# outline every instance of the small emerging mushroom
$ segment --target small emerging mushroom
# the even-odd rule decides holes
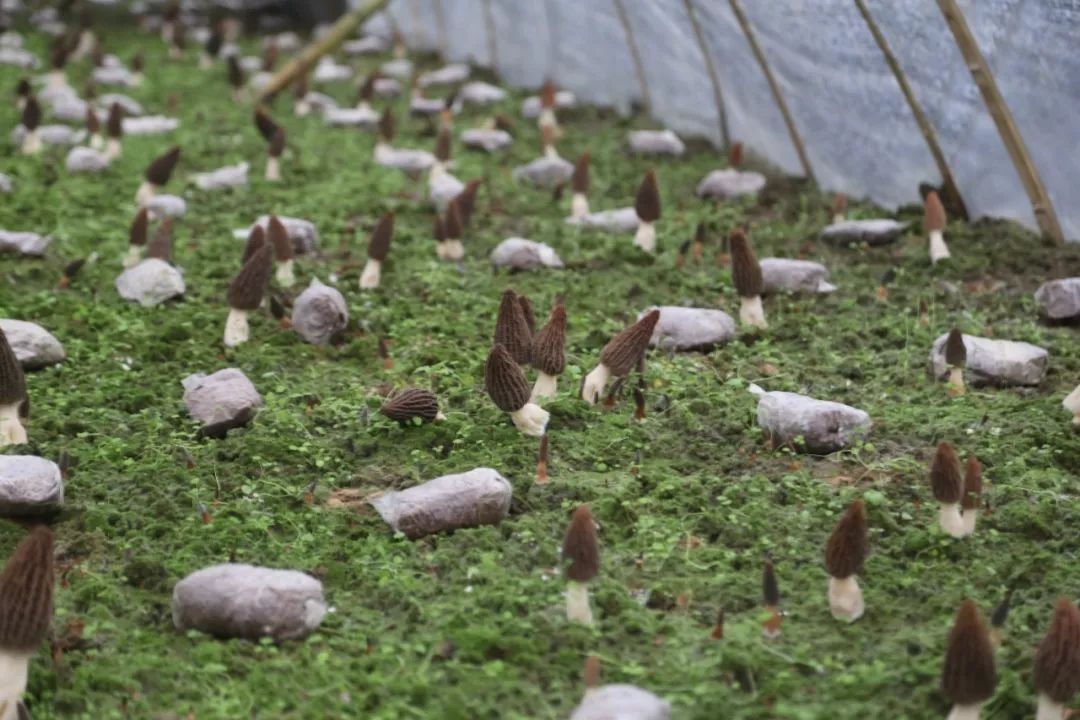
[[[734,229],[730,236],[730,248],[733,282],[740,299],[740,320],[742,324],[764,329],[767,325],[761,299],[764,283],[760,265],[751,248],[745,233],[740,229]]]
[[[179,159],[181,150],[179,146],[174,146],[149,164],[145,172],[145,179],[137,191],[135,198],[137,203],[141,206],[145,206],[169,180],[172,173]]]
[[[986,627],[981,618],[977,607],[972,600],[966,599],[961,604],[949,637],[942,673],[942,691],[953,704],[948,720],[979,720],[981,704],[992,698],[997,681],[993,647]]]
[[[117,102],[113,102],[110,107],[106,122],[106,128],[107,140],[104,153],[107,159],[112,160],[120,156],[122,152],[121,140],[123,136],[123,122],[124,112],[122,106]]]
[[[437,252],[442,259],[460,261],[464,256],[463,236],[464,232],[462,219],[460,213],[459,202],[456,197],[448,203],[446,210],[446,215],[444,223],[445,240],[437,246]]]
[[[646,353],[649,341],[660,316],[660,310],[656,309],[648,313],[632,325],[619,333],[605,346],[601,352],[598,365],[585,377],[582,388],[582,398],[590,404],[595,404],[601,396],[610,377],[624,377],[630,373]]]
[[[540,92],[541,110],[538,120],[538,127],[541,132],[548,130],[552,133],[552,138],[557,139],[562,133],[555,113],[557,97],[557,91],[553,82],[549,79],[544,82]]]
[[[41,153],[42,143],[38,130],[42,117],[42,110],[36,97],[31,94],[21,112],[21,123],[25,130],[20,149],[23,155],[31,155]]]
[[[232,95],[235,102],[242,103],[244,99],[243,91],[245,78],[243,69],[241,67],[236,53],[229,55],[227,60],[228,80],[232,90]]]
[[[964,490],[963,479],[959,460],[952,445],[947,442],[941,442],[936,450],[930,469],[930,483],[935,498],[939,503],[939,524],[944,531],[953,537],[959,538],[966,535],[959,505],[963,497]]]
[[[780,610],[780,593],[774,567],[772,561],[766,561],[763,571],[762,582],[763,597],[766,610],[768,614],[763,623],[762,632],[767,639],[774,639],[780,636],[781,632],[780,627],[782,623],[783,616]]]
[[[146,258],[156,258],[172,265],[173,228],[173,221],[171,217],[164,217],[156,230],[152,239],[147,243],[146,250]]]
[[[1038,702],[1036,720],[1063,720],[1066,716],[1066,704],[1080,689],[1080,612],[1074,603],[1067,598],[1061,598],[1057,601],[1051,624],[1035,655],[1034,668],[1035,687],[1038,692]]]
[[[224,338],[225,346],[231,348],[247,341],[249,337],[248,313],[258,309],[261,303],[273,270],[273,249],[269,244],[264,242],[247,261],[230,285],[228,292],[228,300],[230,308],[225,327]]]
[[[861,572],[866,558],[869,552],[868,526],[863,500],[855,500],[847,509],[835,527],[827,542],[825,560],[830,577],[828,591],[829,606],[834,618],[851,622],[858,620],[865,612],[864,598],[856,577]]]
[[[929,235],[929,251],[932,264],[951,257],[950,252],[943,237],[943,232],[946,225],[946,217],[945,210],[936,192],[932,191],[926,195],[924,206],[924,229]]]
[[[396,393],[381,406],[379,412],[390,419],[400,423],[407,423],[413,418],[419,418],[426,422],[446,419],[439,409],[436,395],[427,389],[411,388]]]
[[[831,210],[832,214],[832,221],[834,224],[844,222],[846,218],[846,214],[848,206],[848,196],[844,193],[836,193],[833,198],[832,206]]]
[[[967,458],[964,479],[964,492],[961,504],[963,509],[962,518],[963,535],[972,535],[976,529],[977,517],[981,502],[982,490],[982,465],[976,456],[972,455]]]
[[[391,211],[384,214],[380,219],[373,230],[369,240],[368,249],[368,258],[359,281],[360,289],[373,289],[379,287],[380,281],[382,264],[387,257],[393,235],[395,214]]]
[[[565,351],[566,309],[561,303],[554,307],[545,326],[532,338],[531,363],[538,373],[531,396],[534,400],[556,396],[558,377],[565,369],[566,362]]]
[[[479,187],[483,180],[475,179],[466,183],[465,187],[456,197],[463,226],[468,226],[475,210],[476,200]]]
[[[1072,424],[1080,426],[1080,384],[1062,401],[1062,406],[1067,410],[1073,414]]]
[[[215,26],[210,32],[204,45],[204,52],[201,56],[199,65],[201,69],[205,70],[211,68],[217,58],[224,43],[224,37],[219,28]]]
[[[514,424],[522,434],[534,437],[540,437],[544,435],[549,417],[549,413],[530,401],[529,387],[524,373],[503,345],[496,344],[492,349],[487,359],[485,367],[485,388],[495,405],[500,409],[509,413]]]
[[[566,609],[568,621],[589,625],[594,622],[589,602],[588,583],[599,573],[600,561],[599,546],[595,523],[588,505],[581,505],[575,510],[565,535],[562,550],[563,557],[571,561],[565,572],[567,579]]]
[[[262,225],[256,224],[251,227],[243,250],[241,261],[242,265],[247,263],[254,254],[266,244],[266,232]]]
[[[575,165],[571,179],[572,194],[571,205],[571,218],[583,218],[589,214],[589,205],[587,196],[590,182],[589,168],[590,164],[590,153],[586,151],[581,154]]]
[[[945,360],[949,370],[948,393],[953,396],[963,395],[966,391],[964,377],[964,372],[967,360],[967,353],[962,334],[958,329],[954,328],[949,332],[944,349]]]
[[[27,442],[27,434],[20,418],[25,416],[29,406],[26,382],[23,370],[4,332],[0,329],[0,446],[24,444]]]
[[[92,149],[99,150],[104,146],[104,139],[101,133],[101,125],[96,111],[88,102],[87,107],[85,120],[86,130],[89,135],[88,144]]]
[[[531,357],[532,336],[520,302],[517,295],[513,290],[508,289],[502,294],[497,316],[494,334],[494,343],[505,348],[509,354],[518,365],[524,366],[529,364]]]
[[[65,69],[69,55],[69,51],[66,45],[66,39],[62,36],[56,38],[51,52],[50,59],[51,69],[48,75],[47,82],[47,88],[50,90],[57,90],[67,87],[68,83]]]
[[[286,227],[276,215],[270,215],[267,226],[267,233],[270,243],[274,247],[275,259],[277,264],[275,277],[279,285],[286,288],[291,287],[295,284],[294,263],[294,247]]]
[[[53,534],[46,525],[38,525],[19,543],[0,574],[0,712],[5,720],[24,717],[23,712],[17,709],[27,685],[30,660],[37,649],[48,636],[53,616],[54,571]]]
[[[32,86],[29,79],[24,77],[17,82],[16,89],[16,109],[22,111],[30,97],[33,95]]]
[[[132,267],[140,262],[142,258],[142,251],[147,242],[148,234],[149,213],[147,207],[140,207],[129,229],[129,245],[127,254],[123,262],[125,268]]]
[[[132,74],[130,80],[133,87],[137,87],[141,86],[144,80],[145,60],[144,53],[140,49],[133,57],[131,63]]]
[[[634,207],[639,220],[639,224],[635,233],[634,244],[650,254],[656,251],[656,237],[655,222],[661,217],[661,203],[654,170],[647,170],[637,192]]]
[[[990,633],[990,638],[993,645],[996,648],[1000,646],[1002,639],[1002,630],[1007,619],[1011,608],[1012,594],[1012,590],[1009,590],[1006,594],[1005,598],[996,606],[992,613],[990,620],[991,624]]]

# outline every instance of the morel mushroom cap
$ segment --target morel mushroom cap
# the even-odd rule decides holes
[[[286,136],[283,128],[279,127],[274,133],[270,140],[268,148],[268,154],[270,157],[277,158],[281,156],[284,150],[286,143]]]
[[[942,675],[942,691],[955,705],[976,705],[989,699],[993,694],[997,680],[994,657],[994,650],[986,627],[974,602],[969,599],[963,601],[958,611],[954,625],[949,635]]]
[[[485,365],[485,388],[495,405],[500,409],[507,412],[516,412],[526,405],[530,398],[530,389],[523,371],[503,346],[497,343],[490,352]]]
[[[565,534],[562,550],[563,558],[568,558],[571,564],[567,567],[565,573],[568,579],[580,583],[587,583],[598,574],[600,566],[599,546],[595,523],[588,505],[581,505],[574,512]]]
[[[368,247],[368,257],[381,262],[385,260],[388,254],[393,234],[395,217],[394,213],[391,211],[384,214],[377,223],[371,234]]]
[[[526,365],[530,361],[532,337],[520,303],[514,291],[507,289],[502,295],[496,322],[494,336],[494,343],[503,346],[518,365]]]
[[[1036,653],[1034,665],[1034,677],[1036,689],[1058,703],[1068,702],[1080,689],[1080,611],[1068,598],[1060,598],[1056,603],[1054,615],[1048,632],[1040,644]]]
[[[654,170],[647,170],[637,192],[634,205],[636,213],[643,222],[652,223],[658,220],[661,215],[661,202]]]
[[[936,451],[930,469],[930,483],[935,498],[939,503],[950,504],[960,503],[963,495],[963,479],[959,460],[953,446],[947,442],[941,442]]]
[[[275,257],[278,262],[284,262],[294,258],[294,249],[293,244],[286,227],[276,215],[271,215],[268,222],[267,229],[267,235],[275,251]]]
[[[435,156],[438,161],[445,163],[451,159],[451,139],[449,129],[444,127],[439,130],[436,142]]]
[[[149,215],[147,208],[143,207],[138,211],[129,228],[129,245],[134,246],[143,246],[147,243]]]
[[[370,102],[374,96],[375,84],[379,76],[378,73],[370,73],[358,89],[358,102]]]
[[[273,268],[273,248],[265,242],[247,261],[230,285],[228,293],[228,300],[230,307],[238,310],[251,311],[258,309],[268,285]]]
[[[17,82],[16,89],[16,95],[18,98],[27,99],[32,95],[32,86],[28,78],[23,77]]]
[[[927,233],[935,231],[940,231],[944,230],[946,223],[946,217],[945,210],[936,192],[932,191],[926,195],[924,206],[924,229]]]
[[[529,330],[530,338],[535,334],[536,326],[535,316],[532,304],[526,295],[522,294],[518,296],[518,301],[527,326]]]
[[[730,168],[737,169],[741,168],[743,163],[744,149],[742,142],[735,142],[730,147],[728,153],[728,164]]]
[[[551,376],[559,376],[565,369],[566,362],[565,351],[566,311],[564,306],[560,304],[553,309],[547,323],[533,338],[531,363],[537,370]]]
[[[30,95],[27,100],[22,110],[21,119],[21,124],[29,131],[34,131],[39,127],[42,117],[42,111],[39,103],[34,95]]]
[[[395,394],[382,405],[380,412],[390,419],[399,422],[406,422],[417,416],[427,422],[435,420],[439,414],[438,400],[434,393],[426,389],[410,388]]]
[[[156,230],[152,239],[146,247],[146,257],[159,259],[171,263],[172,259],[173,235],[173,223],[172,218],[166,217],[161,222]]]
[[[85,115],[85,124],[87,132],[92,135],[98,134],[100,131],[100,122],[98,118],[96,110],[88,105]]]
[[[389,106],[383,109],[383,111],[380,117],[379,124],[379,133],[386,142],[392,142],[396,134],[396,123],[394,119],[393,114]]]
[[[211,57],[217,57],[224,42],[224,38],[221,32],[216,28],[214,28],[209,35],[204,46],[206,53]]]
[[[261,224],[256,224],[250,229],[242,256],[242,264],[246,264],[249,260],[266,242],[266,232]]]
[[[741,229],[734,229],[730,236],[730,250],[733,281],[738,295],[742,298],[750,298],[760,296],[763,290],[763,278],[760,265],[750,246],[749,240]]]
[[[242,87],[244,83],[244,73],[235,54],[228,55],[227,64],[228,81],[234,89],[238,89]]]
[[[27,390],[24,372],[5,334],[0,329],[0,405],[10,405],[22,402],[27,396]]]
[[[29,653],[36,649],[48,635],[53,613],[54,562],[53,553],[53,533],[45,525],[39,525],[17,546],[0,575],[0,648],[6,651]]]
[[[115,102],[111,104],[106,123],[106,127],[107,135],[111,138],[118,139],[123,136],[123,122],[124,112],[122,107],[119,103]]]
[[[832,205],[832,214],[835,216],[841,216],[846,214],[848,207],[848,196],[844,193],[836,193],[833,198]]]
[[[861,573],[862,568],[869,551],[868,525],[863,500],[855,500],[847,509],[835,527],[827,542],[825,562],[830,576],[842,579]]]
[[[447,239],[447,235],[444,222],[440,215],[436,214],[433,219],[433,234],[435,241],[441,243]]]
[[[464,234],[463,230],[463,226],[458,199],[456,197],[447,204],[444,227],[447,240],[461,240]]]
[[[774,567],[772,561],[766,561],[763,571],[762,580],[762,585],[763,597],[766,607],[778,607],[780,603],[780,593]]]
[[[260,134],[266,142],[270,142],[279,126],[271,117],[264,107],[260,106],[256,110],[254,114],[254,122]]]
[[[587,194],[589,190],[590,178],[589,167],[590,169],[590,152],[584,151],[579,157],[575,165],[571,178],[572,191],[575,193]]]
[[[456,197],[463,225],[468,225],[475,209],[476,198],[478,189],[482,182],[480,179],[475,179],[468,182],[463,190]]]
[[[556,100],[557,92],[556,87],[550,79],[546,79],[543,84],[540,93],[541,105],[545,108],[554,108],[556,104]]]
[[[621,377],[630,373],[647,350],[649,341],[660,316],[659,309],[650,312],[635,323],[622,331],[610,340],[601,352],[599,360],[601,364],[605,365],[614,377]]]
[[[952,328],[949,333],[945,345],[944,352],[947,365],[957,368],[965,368],[967,359],[967,353],[962,334],[958,329]]]
[[[160,187],[168,183],[170,177],[178,161],[181,150],[179,146],[174,146],[150,163],[145,172],[145,176],[147,181],[152,184]]]

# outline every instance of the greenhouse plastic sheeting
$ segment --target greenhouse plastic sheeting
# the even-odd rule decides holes
[[[919,183],[941,183],[940,174],[896,81],[853,0],[819,0],[813,3],[742,0],[741,4],[787,102],[820,187],[869,198],[889,208],[919,201]],[[642,99],[641,87],[614,0],[392,0],[387,11],[412,48],[431,50],[445,37],[448,59],[489,66],[511,85],[536,88],[548,77],[584,101],[625,110]],[[655,121],[687,136],[698,135],[721,144],[721,122],[705,63],[712,62],[720,85],[729,136],[786,173],[803,174],[798,156],[768,85],[727,0],[691,0],[707,49],[704,57],[683,0],[621,0],[642,61]],[[1074,50],[1080,33],[1080,2],[1072,0],[958,0],[1041,175],[1067,238],[1080,241],[1080,184],[1075,181],[1080,162],[1080,57]],[[1030,201],[935,0],[866,0],[930,122],[972,217],[1007,217],[1035,227]],[[368,25],[373,32],[388,25],[384,17]],[[494,27],[494,43],[489,40],[488,8]]]

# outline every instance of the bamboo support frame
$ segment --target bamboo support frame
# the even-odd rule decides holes
[[[806,177],[812,182],[816,181],[803,141],[794,122],[792,115],[766,57],[746,16],[737,0],[729,0],[733,12],[765,76],[782,116]]]
[[[653,107],[643,63],[636,42],[631,25],[622,0],[613,0],[617,14],[624,30],[628,47],[635,66],[635,70],[641,90],[643,103],[647,112],[651,115]]]
[[[482,0],[485,28],[487,38],[490,66],[493,71],[498,73],[497,49],[497,38],[493,12],[491,6],[492,0]]]
[[[952,215],[964,220],[968,219],[967,209],[935,133],[921,105],[915,96],[908,80],[879,26],[871,14],[864,0],[854,0],[856,6],[860,12],[884,57],[905,98],[942,178],[942,200]]]
[[[1053,206],[1042,180],[1012,115],[998,87],[995,79],[961,10],[955,0],[937,0],[938,5],[954,37],[956,43],[980,92],[1027,193],[1033,209],[1036,221],[1041,231],[1059,244],[1064,244],[1064,236]]]
[[[702,56],[705,68],[711,84],[718,116],[718,122],[722,144],[726,147],[730,146],[731,141],[725,106],[721,90],[718,73],[712,60],[706,40],[698,22],[692,0],[684,0],[685,9],[698,43]]]

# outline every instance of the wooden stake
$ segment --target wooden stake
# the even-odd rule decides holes
[[[1059,245],[1064,243],[1064,236],[1053,206],[1037,169],[1028,151],[1018,128],[971,30],[956,0],[936,0],[952,32],[957,45],[994,121],[1027,193],[1039,228]]]
[[[631,25],[622,0],[613,0],[617,14],[624,31],[629,51],[635,66],[635,70],[642,94],[642,99],[646,112],[651,114],[653,107],[641,56],[638,49]]]
[[[711,58],[706,40],[698,22],[692,0],[684,0],[684,5],[702,55],[705,68],[709,78],[718,115],[718,122],[721,140],[724,147],[729,146],[731,142],[726,112],[716,67]]]

